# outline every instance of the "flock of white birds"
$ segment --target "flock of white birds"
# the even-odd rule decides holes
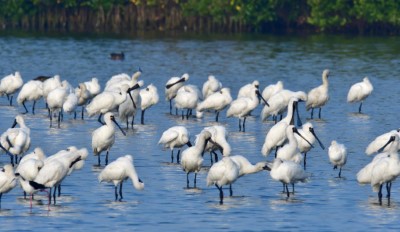
[[[183,120],[193,117],[202,118],[204,112],[215,113],[215,119],[217,123],[221,112],[226,111],[226,117],[238,117],[238,129],[245,133],[246,119],[257,106],[262,106],[261,119],[271,118],[275,123],[266,134],[264,144],[260,150],[263,156],[275,155],[273,161],[264,161],[252,165],[244,156],[237,155],[232,156],[226,128],[218,124],[205,128],[197,135],[193,145],[190,141],[190,134],[184,126],[174,126],[164,131],[158,143],[171,150],[171,163],[179,163],[187,176],[186,187],[190,189],[189,174],[194,173],[193,188],[196,188],[197,174],[203,166],[204,153],[210,153],[212,165],[207,173],[207,186],[215,185],[219,192],[220,204],[223,204],[224,193],[222,188],[229,185],[230,195],[232,195],[232,185],[239,177],[264,170],[269,170],[272,179],[283,183],[283,192],[290,198],[289,184],[294,194],[294,183],[305,182],[309,176],[305,171],[307,153],[317,141],[321,148],[326,149],[315,133],[311,120],[302,124],[297,110],[298,102],[305,101],[307,110],[311,110],[311,119],[314,119],[314,109],[319,109],[318,115],[321,119],[321,109],[329,101],[329,70],[322,71],[322,85],[312,89],[307,93],[300,91],[296,92],[286,89],[281,81],[267,86],[261,93],[258,80],[241,87],[234,100],[228,87],[223,87],[221,82],[211,75],[201,88],[187,83],[190,76],[186,73],[180,77],[171,77],[165,85],[165,97],[169,104],[170,114],[181,112]],[[81,107],[81,118],[84,119],[85,110],[89,117],[97,115],[101,126],[92,133],[92,152],[98,159],[98,165],[101,165],[100,153],[106,152],[105,165],[98,177],[99,181],[112,182],[115,187],[115,200],[122,200],[122,185],[124,180],[130,178],[135,188],[141,190],[145,186],[136,173],[132,155],[125,155],[108,164],[108,155],[115,141],[116,125],[125,136],[125,132],[116,121],[117,116],[128,128],[133,126],[137,108],[141,109],[141,123],[144,124],[144,114],[147,109],[159,102],[158,90],[153,84],[143,87],[144,83],[140,78],[142,71],[140,69],[132,75],[119,74],[110,78],[106,83],[103,92],[97,78],[81,83],[75,89],[65,80],[61,81],[60,76],[48,77],[42,76],[24,83],[19,72],[2,78],[0,84],[0,96],[6,96],[11,106],[14,96],[18,93],[17,102],[24,107],[26,113],[30,112],[25,103],[32,101],[32,114],[34,114],[36,102],[41,98],[45,99],[51,128],[56,115],[58,128],[63,119],[63,112],[74,113],[76,119],[77,110]],[[11,164],[5,165],[0,173],[0,204],[2,195],[15,187],[18,181],[25,194],[31,195],[31,208],[33,195],[39,191],[47,191],[50,205],[52,200],[56,203],[56,189],[59,195],[62,181],[75,170],[81,169],[90,152],[85,148],[68,147],[46,158],[41,148],[37,147],[31,153],[26,154],[30,147],[30,128],[25,124],[23,115],[17,115],[13,126],[1,134],[0,143],[2,151],[10,156]],[[382,187],[386,185],[388,202],[390,202],[390,191],[392,182],[400,173],[400,164],[397,152],[399,148],[399,130],[394,130],[377,137],[366,149],[366,155],[378,153],[371,162],[358,172],[357,179],[360,184],[370,184],[378,194],[379,203],[382,204]],[[373,86],[366,76],[362,82],[356,83],[349,90],[347,98],[348,103],[360,103],[358,111],[361,113],[363,101],[373,92]],[[328,148],[329,159],[335,169],[339,168],[338,178],[347,159],[346,147],[334,140]],[[217,157],[220,152],[222,159]],[[177,150],[176,157],[173,150]]]

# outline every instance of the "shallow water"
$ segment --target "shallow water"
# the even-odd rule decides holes
[[[98,183],[97,176],[101,168],[96,167],[97,159],[91,152],[83,169],[66,178],[62,185],[62,195],[48,212],[45,192],[38,194],[31,210],[28,201],[23,200],[22,190],[18,187],[3,195],[0,214],[2,230],[98,229],[105,230],[116,228],[122,231],[134,229],[142,231],[169,230],[183,231],[192,230],[202,231],[213,230],[242,231],[289,230],[304,231],[315,230],[334,231],[346,229],[357,230],[371,229],[375,230],[399,229],[400,201],[398,183],[393,184],[391,205],[378,205],[377,194],[372,192],[371,187],[358,185],[355,174],[372,159],[364,154],[365,147],[378,135],[399,127],[397,118],[399,91],[400,44],[397,38],[375,37],[371,38],[327,36],[293,37],[280,36],[198,37],[152,37],[118,38],[57,36],[53,37],[27,35],[23,36],[1,35],[0,40],[0,75],[4,76],[16,70],[20,71],[25,82],[39,75],[59,75],[75,86],[94,77],[99,77],[102,87],[110,76],[123,72],[131,74],[140,66],[143,71],[141,78],[146,85],[153,83],[158,89],[161,101],[146,112],[144,125],[135,124],[134,129],[128,129],[126,137],[117,131],[115,143],[110,152],[110,161],[126,154],[133,154],[137,172],[145,184],[145,191],[137,192],[128,181],[124,183],[124,202],[114,202],[114,189],[112,184]],[[186,176],[179,166],[170,164],[170,151],[163,151],[157,143],[163,131],[174,125],[185,125],[191,133],[191,141],[206,126],[213,125],[214,115],[207,113],[203,119],[181,120],[180,116],[168,115],[169,107],[164,98],[164,85],[171,76],[179,76],[186,72],[190,74],[189,83],[201,87],[209,74],[215,75],[225,86],[230,87],[234,99],[240,86],[258,79],[262,88],[281,79],[287,89],[307,91],[321,83],[321,73],[324,68],[330,68],[330,100],[323,109],[321,120],[312,120],[316,132],[327,148],[333,139],[346,145],[348,150],[348,161],[342,172],[343,178],[336,178],[337,173],[329,163],[327,152],[316,145],[308,154],[307,171],[311,176],[308,182],[296,184],[296,194],[288,199],[281,193],[282,185],[272,180],[268,171],[242,177],[233,185],[234,197],[226,197],[223,205],[219,205],[217,188],[206,186],[207,167],[198,174],[197,189],[186,189]],[[98,127],[97,117],[74,121],[72,116],[66,114],[60,128],[50,128],[44,103],[40,101],[35,115],[25,114],[26,123],[31,129],[31,150],[40,145],[48,156],[71,145],[91,149],[91,132]],[[226,118],[224,111],[220,116],[220,123],[228,128],[232,154],[245,156],[253,163],[265,160],[260,151],[267,131],[274,124],[270,121],[260,122],[261,105],[247,119],[246,132],[238,132],[237,118]],[[347,91],[352,84],[361,80],[365,76],[369,76],[375,90],[363,105],[363,114],[357,114],[358,104],[346,104]],[[0,101],[0,132],[10,127],[16,114],[24,111],[22,106],[8,106],[6,98],[2,97]],[[124,51],[126,59],[122,62],[108,59],[108,53]],[[301,103],[300,113],[303,121],[310,117]],[[7,156],[0,155],[0,165],[10,162]],[[209,155],[205,154],[204,166],[210,166]],[[134,121],[139,122],[140,113]]]

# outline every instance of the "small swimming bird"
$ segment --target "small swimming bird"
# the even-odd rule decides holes
[[[26,101],[33,101],[32,110],[32,114],[34,114],[36,101],[40,99],[43,95],[43,82],[35,80],[31,80],[31,81],[26,82],[22,87],[17,97],[17,101],[19,105],[23,105],[26,112],[25,113],[29,112],[25,104]]]
[[[138,176],[135,168],[133,163],[133,159],[132,155],[126,155],[121,157],[107,165],[100,173],[98,177],[99,182],[113,182],[115,189],[115,201],[118,201],[118,193],[117,189],[119,184],[120,186],[119,193],[119,201],[122,201],[123,198],[122,193],[122,189],[123,181],[130,178],[135,189],[140,190],[144,190],[144,184]]]
[[[192,146],[190,142],[190,135],[186,127],[182,126],[174,126],[164,131],[159,141],[158,140],[158,144],[163,144],[164,148],[169,148],[171,151],[171,163],[175,162],[174,161],[174,157],[173,152],[174,148],[178,148],[177,161],[177,163],[180,163],[180,148],[186,145],[190,147]]]
[[[270,175],[274,180],[282,182],[284,186],[286,189],[287,196],[288,198],[290,194],[288,188],[288,184],[292,184],[292,191],[294,194],[294,184],[298,182],[305,182],[308,177],[306,173],[303,169],[301,165],[295,162],[287,160],[283,160],[279,158],[276,158],[273,163],[271,168]]]
[[[14,155],[17,164],[18,162],[18,157],[24,154],[29,148],[31,143],[30,132],[30,128],[26,126],[24,118],[20,115],[17,115],[11,128],[7,129],[7,131],[2,134],[0,138],[0,142],[2,147],[12,154],[11,159],[11,164],[14,165]],[[21,127],[15,128],[17,124]]]
[[[15,74],[11,74],[4,77],[0,80],[0,96],[4,95],[4,93],[7,97],[7,98],[9,101],[10,106],[12,106],[13,95],[23,86],[23,80],[21,76],[20,72],[16,71]]]
[[[233,101],[227,111],[227,117],[235,117],[239,118],[239,131],[245,131],[245,124],[247,116],[249,116],[252,111],[259,105],[259,99],[257,98],[262,98],[262,97],[257,88],[253,87],[253,91],[248,93],[247,92],[247,96],[240,97]],[[264,100],[266,105],[269,106],[269,104]],[[243,120],[243,125],[241,122],[242,118]]]
[[[306,141],[297,134],[295,134],[295,137],[297,141],[297,145],[299,149],[300,152],[304,154],[304,169],[306,166],[306,158],[307,152],[311,150],[312,146],[310,145],[314,144],[315,140],[317,140],[320,146],[324,151],[325,147],[320,140],[316,134],[314,130],[313,126],[311,122],[306,122],[308,123],[303,124],[302,128],[298,130],[301,135],[304,135],[302,136],[308,140]]]
[[[176,96],[177,92],[184,84],[189,78],[189,74],[186,73],[181,76],[183,77],[171,77],[167,82],[165,85],[165,96],[167,101],[169,101],[170,109],[170,114],[172,114],[172,101]]]
[[[218,122],[219,114],[219,113],[227,107],[232,101],[232,99],[229,88],[222,88],[221,90],[210,95],[197,105],[196,111],[198,112],[202,112],[205,110],[215,110],[216,114],[216,122]]]
[[[122,53],[110,53],[110,56],[111,60],[124,60],[125,58],[124,52],[120,52]]]
[[[283,83],[282,81],[278,81],[276,84],[271,84],[265,87],[262,93],[263,98],[267,101],[274,95],[280,91],[283,90]],[[261,103],[263,103],[262,101]]]
[[[16,185],[16,177],[14,173],[14,169],[13,169],[12,165],[6,164],[0,171],[0,209],[1,207],[1,199],[3,194],[6,193],[7,193],[13,189]]]
[[[145,89],[141,89],[139,93],[140,94],[141,102],[141,124],[144,124],[144,115],[146,110],[152,106],[158,103],[159,99],[159,97],[156,86],[153,85],[153,84],[149,84]]]
[[[388,132],[378,136],[368,145],[365,151],[365,152],[367,155],[371,155],[377,152],[389,141],[390,137],[396,134],[398,134],[400,137],[400,128],[396,130],[392,130]],[[380,152],[387,152],[390,147],[391,146],[387,146]]]
[[[331,143],[330,148],[329,146],[328,150],[329,159],[335,170],[336,169],[339,167],[339,172],[338,177],[341,178],[341,175],[342,167],[346,164],[347,160],[347,151],[346,147],[342,144],[336,142],[338,141],[334,140]]]
[[[115,141],[115,128],[113,124],[114,123],[116,124],[124,135],[127,135],[124,131],[119,125],[115,119],[114,114],[110,112],[109,112],[104,115],[104,117],[105,125],[102,126],[93,131],[92,136],[92,147],[94,154],[94,156],[98,156],[98,164],[100,167],[100,156],[101,152],[106,151],[106,155],[105,162],[106,166],[108,163],[108,159],[109,151],[113,145]]]
[[[203,98],[205,99],[212,94],[221,90],[222,86],[221,82],[214,76],[213,75],[209,75],[208,78],[208,80],[203,84],[202,91]]]
[[[362,105],[365,99],[372,93],[373,89],[373,87],[371,83],[368,78],[369,77],[364,77],[362,82],[359,82],[352,85],[349,90],[347,97],[347,102],[350,103],[360,102],[360,103],[358,111],[360,114],[361,112]]]
[[[182,152],[181,166],[184,171],[186,172],[187,182],[187,188],[189,188],[189,175],[192,171],[193,172],[195,173],[194,178],[194,188],[196,188],[196,182],[197,174],[200,170],[202,166],[203,160],[204,149],[206,145],[211,138],[211,133],[207,131],[204,131],[199,134],[197,139],[195,145],[186,149]]]
[[[361,184],[371,184],[373,191],[378,193],[379,204],[382,204],[382,190],[383,184],[386,184],[388,203],[390,206],[390,195],[392,182],[400,175],[400,162],[398,154],[399,140],[399,135],[395,133],[379,151],[383,151],[388,145],[389,147],[388,151],[379,154],[374,157],[374,159],[357,173],[357,181]]]
[[[328,102],[329,98],[329,92],[328,94],[329,87],[328,78],[331,72],[327,69],[325,69],[322,74],[322,80],[323,84],[315,88],[310,90],[308,93],[306,105],[307,112],[310,108],[311,110],[311,119],[313,119],[313,114],[314,108],[319,108],[319,118],[321,118],[321,110],[324,105]]]

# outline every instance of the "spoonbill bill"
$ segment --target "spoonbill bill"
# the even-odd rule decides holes
[[[189,81],[189,74],[185,73],[180,77],[171,77],[167,82],[165,85],[165,96],[167,101],[169,101],[170,110],[170,114],[172,114],[172,101],[176,96],[177,92],[184,84],[188,79]]]

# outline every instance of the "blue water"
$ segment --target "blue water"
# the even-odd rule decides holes
[[[124,202],[114,202],[114,188],[112,184],[98,183],[97,178],[100,169],[94,166],[98,160],[91,153],[83,169],[66,178],[62,185],[62,195],[48,212],[45,193],[40,193],[34,198],[40,201],[30,209],[28,201],[23,200],[22,190],[18,187],[3,195],[0,213],[1,230],[87,230],[110,230],[115,228],[121,231],[154,231],[162,229],[168,231],[204,231],[215,230],[238,231],[294,230],[298,231],[377,230],[399,229],[400,201],[398,182],[393,183],[391,205],[387,206],[385,198],[382,207],[378,203],[377,194],[372,192],[371,186],[359,186],[354,175],[372,159],[363,153],[369,142],[382,133],[398,128],[398,112],[400,60],[398,38],[378,37],[373,38],[328,36],[291,37],[281,36],[195,37],[162,37],[106,38],[99,36],[74,37],[70,36],[2,35],[0,39],[0,77],[19,70],[25,82],[39,75],[59,75],[75,86],[94,77],[99,78],[102,87],[111,76],[122,72],[132,74],[139,66],[143,71],[141,78],[146,85],[153,83],[158,89],[161,101],[146,112],[145,126],[138,124],[140,115],[136,116],[134,130],[128,130],[126,137],[117,131],[116,141],[110,152],[110,161],[126,154],[132,154],[138,174],[145,184],[145,191],[137,192],[129,181],[124,184]],[[157,143],[163,131],[174,125],[185,125],[191,133],[191,141],[205,126],[214,125],[214,115],[206,113],[203,119],[182,120],[179,116],[170,116],[168,102],[164,100],[164,85],[171,76],[180,76],[186,72],[190,74],[189,83],[200,87],[210,74],[215,75],[225,87],[229,87],[234,98],[242,85],[259,80],[261,89],[281,79],[287,89],[307,91],[321,83],[321,73],[326,67],[331,70],[328,104],[322,109],[322,120],[312,120],[316,133],[327,148],[334,139],[348,147],[348,161],[342,172],[343,178],[339,179],[329,163],[327,151],[317,146],[307,154],[307,171],[311,176],[307,183],[296,184],[296,194],[288,199],[281,193],[282,183],[273,181],[267,171],[242,177],[233,185],[234,197],[226,197],[223,205],[219,205],[217,188],[206,186],[207,167],[198,176],[197,189],[186,189],[186,175],[178,165],[169,165],[170,152],[161,148]],[[35,115],[25,114],[26,123],[31,129],[31,150],[40,145],[48,156],[71,145],[91,149],[91,132],[99,126],[96,117],[75,121],[71,115],[65,116],[60,128],[50,128],[44,103],[40,101]],[[260,154],[266,133],[274,123],[260,121],[261,105],[246,122],[246,132],[238,132],[237,118],[226,118],[224,111],[219,122],[227,128],[233,155],[244,155],[253,163],[267,159]],[[346,103],[347,91],[352,84],[361,80],[368,75],[375,89],[363,106],[363,114],[356,113],[359,105]],[[4,132],[13,122],[15,115],[24,111],[22,106],[9,106],[3,96],[0,100],[0,131]],[[108,53],[125,51],[125,61],[113,61],[108,58]],[[300,112],[303,121],[310,117],[301,103]],[[10,158],[1,154],[0,165],[8,163]],[[210,166],[209,156],[205,155],[204,166]]]

